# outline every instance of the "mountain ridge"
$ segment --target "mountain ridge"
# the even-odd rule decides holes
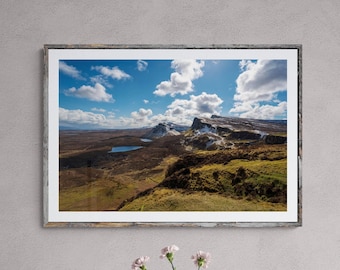
[[[287,131],[287,122],[284,120],[267,120],[229,117],[225,117],[213,115],[211,118],[201,117],[195,117],[191,128],[191,132],[186,136],[185,143],[189,149],[197,148],[203,150],[231,149],[257,143],[274,144],[282,144],[286,143],[287,139],[286,135]]]
[[[284,144],[287,140],[287,120],[270,120],[243,118],[218,116],[213,114],[210,118],[206,117],[194,117],[191,127],[177,125],[170,122],[166,122],[160,123],[150,131],[144,135],[144,138],[155,139],[167,136],[176,136],[184,134],[185,138],[183,144],[187,146],[188,149],[198,148],[204,150],[208,149],[212,150],[234,148],[241,145],[243,145],[263,142],[267,144]]]

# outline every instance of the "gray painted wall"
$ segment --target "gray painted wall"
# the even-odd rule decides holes
[[[26,1],[4,0],[0,2],[0,80],[1,84],[0,113],[1,124],[0,135],[1,154],[0,159],[1,176],[0,187],[1,226],[0,239],[0,269],[129,269],[133,259],[141,255],[152,256],[148,269],[170,268],[166,262],[159,259],[161,247],[175,243],[181,250],[176,254],[177,269],[195,269],[190,259],[191,254],[200,249],[211,252],[214,257],[209,269],[340,269],[339,191],[340,187],[339,144],[340,120],[338,116],[339,108],[340,21],[339,16],[340,2],[336,0],[314,1],[270,1],[222,0],[206,1],[124,0],[80,1],[68,0],[48,1],[34,0]],[[94,229],[80,228],[42,228],[42,50],[43,44],[202,44],[303,44],[303,226],[299,228],[100,228]]]

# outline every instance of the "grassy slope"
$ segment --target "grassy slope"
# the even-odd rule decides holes
[[[115,210],[121,203],[125,199],[132,197],[146,189],[152,188],[163,180],[166,169],[168,165],[176,161],[176,157],[171,156],[164,159],[159,165],[154,168],[149,170],[145,169],[119,174],[114,174],[110,171],[106,169],[83,168],[77,169],[70,169],[60,173],[61,175],[74,173],[73,180],[82,179],[86,179],[86,174],[90,169],[92,175],[95,179],[95,181],[91,181],[70,187],[60,189],[60,194],[59,207],[61,211],[82,211]]]
[[[241,159],[237,158],[225,163],[212,163],[197,165],[190,168],[190,174],[186,190],[166,187],[158,187],[144,196],[139,197],[128,203],[119,210],[126,211],[132,210],[135,211],[275,211],[286,211],[286,206],[285,199],[287,171],[287,166],[286,151],[284,146],[264,146],[249,151],[248,159]],[[236,184],[231,184],[238,172],[239,168],[242,168],[248,173],[247,178]],[[199,151],[196,155],[205,156],[207,160],[216,154],[215,152],[203,151]],[[211,190],[214,192],[206,192],[206,190]],[[228,156],[230,151],[225,151]]]
[[[60,177],[64,180],[60,182],[60,211],[88,211],[115,210],[124,201],[137,195],[146,190],[153,188],[147,195],[138,197],[125,205],[121,210],[142,210],[177,211],[181,210],[200,211],[256,211],[286,210],[286,205],[282,200],[284,194],[275,202],[261,193],[270,191],[285,190],[287,170],[286,145],[265,145],[252,147],[239,150],[215,151],[197,151],[191,155],[203,157],[203,164],[189,165],[190,173],[193,178],[189,180],[189,189],[170,188],[165,186],[154,188],[159,184],[165,179],[169,166],[174,165],[182,154],[173,138],[168,138],[156,141],[138,153],[132,153],[122,157],[118,156],[113,159],[105,159],[106,150],[100,150],[104,146],[118,141],[111,133],[99,133],[103,140],[98,140],[98,135],[93,135],[86,144],[73,146],[76,136],[69,136],[73,141],[69,141],[64,154],[68,159],[66,164],[71,166],[60,171]],[[232,183],[240,168],[244,168],[247,174],[246,178],[236,185]],[[97,156],[96,150],[103,152],[90,168],[86,167],[86,161]],[[124,138],[123,143],[136,138],[129,137]],[[93,151],[88,154],[89,148],[90,144]],[[204,190],[203,185],[211,191]],[[83,151],[81,156],[77,151]],[[85,132],[82,136],[89,136]],[[250,188],[253,193],[248,193]],[[159,157],[156,161],[153,157]]]
[[[120,211],[286,211],[286,205],[284,204],[271,203],[262,201],[256,201],[244,199],[240,199],[215,193],[211,193],[203,191],[190,192],[190,193],[184,190],[179,190],[164,188],[156,188],[153,193],[147,196],[138,198],[123,207]]]

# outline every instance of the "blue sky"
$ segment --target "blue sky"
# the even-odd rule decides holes
[[[154,126],[161,122],[167,121],[190,126],[194,117],[198,116],[209,117],[214,114],[224,116],[265,119],[287,119],[287,62],[283,60],[215,60],[177,59],[173,60],[59,60],[59,127],[90,129],[133,128]]]

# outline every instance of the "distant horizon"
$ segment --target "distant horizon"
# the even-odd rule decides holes
[[[147,129],[151,129],[155,127],[160,124],[169,123],[173,124],[177,126],[186,127],[191,128],[192,124],[188,125],[182,125],[171,122],[160,122],[156,124],[151,126],[133,127],[129,127],[109,128],[88,128],[84,126],[76,128],[75,127],[59,126],[59,131],[80,131],[78,130],[85,131],[103,131],[108,130],[112,131],[117,130],[134,130]],[[232,116],[221,116],[217,115],[218,117],[227,118],[238,118],[246,120],[253,120],[266,121],[270,121],[287,122],[287,119],[262,119],[248,118],[244,118]]]
[[[210,117],[214,115],[225,117],[235,117],[251,119],[276,120],[287,120],[287,60],[206,60],[182,59],[180,60],[59,60],[59,130],[107,130],[149,128],[163,122],[171,122],[177,125],[191,126],[194,117]]]

